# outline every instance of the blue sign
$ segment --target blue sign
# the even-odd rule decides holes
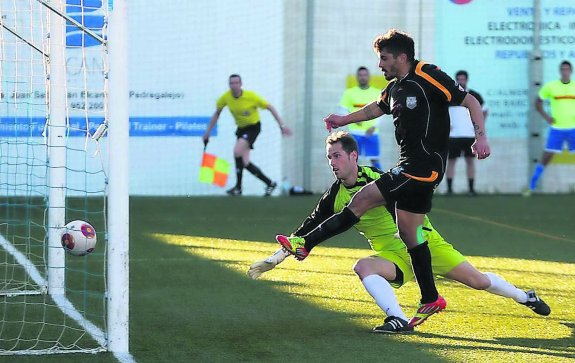
[[[105,24],[105,20],[102,5],[102,0],[66,0],[66,14],[73,19],[98,35],[102,37],[102,31]],[[83,30],[70,22],[66,22],[66,46],[71,47],[89,47],[101,45],[99,41],[88,34]]]
[[[138,137],[161,136],[203,136],[210,120],[210,116],[173,116],[167,117],[161,116],[155,117],[152,116],[148,117],[130,117],[130,136]],[[41,137],[44,130],[46,121],[44,117],[0,117],[0,137]],[[87,123],[85,117],[70,117],[67,132],[68,136],[85,136],[87,128],[92,135],[101,123],[104,121],[104,117],[90,117]],[[211,132],[211,136],[217,136],[217,125]]]

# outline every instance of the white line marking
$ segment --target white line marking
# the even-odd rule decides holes
[[[478,217],[457,212],[447,210],[439,208],[433,208],[433,212],[434,211],[458,217],[496,226],[509,229],[515,231],[526,233],[545,238],[562,241],[571,242],[575,242],[575,240],[559,236],[549,234],[537,231],[515,226]]]
[[[84,318],[81,314],[64,295],[50,295],[56,304],[62,311],[66,315],[78,323],[87,333],[91,335],[94,340],[104,348],[106,345],[106,335],[102,330],[91,322]],[[26,256],[0,234],[0,246],[15,258],[18,263],[24,267],[26,271],[35,283],[41,287],[42,291],[46,292],[47,286],[46,279],[42,277],[40,272]],[[118,361],[122,363],[137,363],[129,352],[126,353],[112,352]]]

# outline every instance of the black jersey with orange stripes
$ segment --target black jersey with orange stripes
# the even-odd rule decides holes
[[[427,176],[437,172],[442,178],[447,158],[450,127],[450,121],[448,109],[449,104],[461,104],[467,93],[452,78],[442,71],[436,66],[415,60],[409,72],[403,79],[391,81],[383,91],[380,99],[377,104],[385,114],[392,114],[395,127],[395,136],[400,149],[400,160],[398,164],[407,173],[419,176]]]

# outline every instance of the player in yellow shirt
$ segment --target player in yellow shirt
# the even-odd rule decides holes
[[[242,89],[242,81],[240,75],[233,74],[229,76],[229,85],[230,89],[221,96],[217,101],[215,114],[212,117],[203,138],[205,144],[209,141],[210,133],[217,122],[224,107],[228,107],[236,123],[237,127],[236,133],[237,141],[234,147],[234,155],[236,167],[236,185],[227,191],[227,193],[234,196],[242,194],[242,181],[243,169],[246,169],[266,184],[265,192],[265,196],[269,196],[277,186],[277,183],[268,178],[257,166],[250,162],[250,150],[253,149],[253,145],[261,130],[260,118],[258,109],[266,109],[270,111],[277,122],[280,128],[282,135],[287,136],[291,135],[291,131],[284,123],[275,108],[264,99],[254,92]]]
[[[554,154],[562,152],[564,143],[567,142],[570,153],[575,153],[575,82],[571,80],[572,66],[569,61],[563,61],[560,65],[560,79],[546,83],[539,92],[539,97],[535,102],[535,106],[537,110],[546,121],[550,124],[550,128],[547,143],[541,161],[535,168],[527,195],[534,191],[538,181],[547,165],[552,159]],[[543,108],[543,100],[550,100],[551,115],[547,114]]]
[[[344,112],[341,114],[346,114],[354,112],[362,108],[380,97],[381,90],[377,88],[370,86],[369,82],[370,78],[370,74],[367,68],[362,66],[357,69],[356,76],[358,86],[349,88],[344,92],[340,101],[340,106]],[[380,150],[379,143],[379,129],[377,125],[377,120],[371,120],[349,124],[348,129],[358,143],[359,148],[360,158],[370,159],[371,165],[381,169],[379,161]]]

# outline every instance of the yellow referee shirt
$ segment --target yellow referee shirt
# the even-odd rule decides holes
[[[269,103],[254,92],[250,91],[242,90],[242,94],[237,98],[233,96],[231,90],[227,90],[217,101],[216,108],[222,109],[227,105],[237,125],[240,128],[256,124],[260,121],[260,119],[258,108],[266,109]]]

